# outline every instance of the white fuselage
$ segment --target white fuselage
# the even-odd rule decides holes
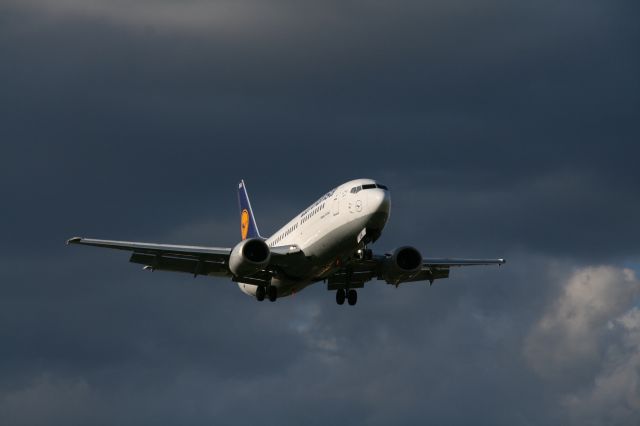
[[[280,271],[273,277],[272,284],[278,288],[278,297],[286,296],[299,291],[310,284],[322,280],[351,259],[358,249],[363,248],[366,243],[374,241],[378,238],[389,216],[390,208],[390,198],[388,190],[371,179],[359,179],[345,183],[330,191],[295,217],[265,241],[269,247],[294,246],[302,251],[307,260]],[[240,289],[248,295],[255,295],[257,286],[249,284],[239,283]]]

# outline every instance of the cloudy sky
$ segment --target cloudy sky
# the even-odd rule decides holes
[[[137,0],[3,0],[0,4],[0,194],[3,200],[0,246],[0,423],[8,425],[342,424],[633,425],[640,424],[640,170],[640,30],[637,23],[640,8],[636,0],[447,1]],[[393,206],[386,232],[373,248],[380,252],[411,243],[428,256],[507,257],[506,267],[457,270],[433,286],[414,284],[395,288],[376,281],[360,292],[356,308],[335,305],[334,295],[318,285],[274,304],[254,302],[226,280],[141,271],[124,253],[63,245],[72,236],[231,246],[240,238],[235,183],[245,178],[262,233],[268,234],[331,187],[354,177],[374,177],[391,187]]]

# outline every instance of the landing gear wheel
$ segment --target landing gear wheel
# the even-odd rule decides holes
[[[357,294],[356,290],[352,289],[350,289],[347,294],[347,296],[348,304],[352,306],[356,304],[357,300]]]
[[[264,286],[258,286],[256,290],[256,297],[257,301],[262,301],[265,299],[266,291]]]
[[[276,287],[271,285],[267,289],[267,295],[269,299],[271,302],[275,302],[277,298],[277,289]]]
[[[336,301],[338,305],[343,305],[345,301],[346,297],[346,293],[344,289],[338,289],[336,293]]]

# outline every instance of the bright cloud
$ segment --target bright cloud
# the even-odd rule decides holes
[[[561,404],[576,424],[625,424],[640,414],[640,310],[634,305],[640,290],[640,282],[632,270],[604,266],[579,269],[564,283],[559,297],[542,316],[530,332],[525,342],[525,356],[531,366],[541,377],[565,389]]]

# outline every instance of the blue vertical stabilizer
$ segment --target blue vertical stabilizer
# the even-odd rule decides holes
[[[260,234],[258,229],[247,192],[245,184],[243,180],[241,180],[238,187],[238,198],[240,211],[241,231],[241,236],[242,240],[249,238],[259,238],[265,240]]]

